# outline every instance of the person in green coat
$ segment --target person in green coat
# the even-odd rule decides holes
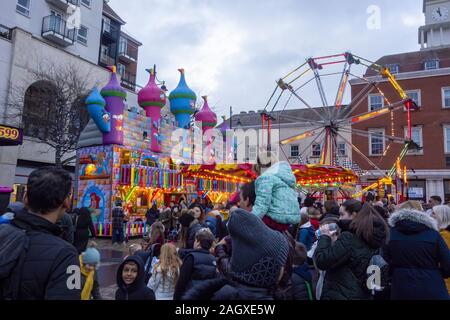
[[[328,225],[321,226],[320,231],[320,237],[314,255],[314,261],[317,268],[326,271],[325,278],[322,291],[321,300],[363,300],[372,298],[370,292],[366,285],[367,277],[366,271],[371,259],[386,242],[388,237],[388,225],[380,215],[373,208],[370,204],[364,204],[361,208],[361,203],[356,200],[348,200],[341,206],[340,213],[340,219],[338,224],[342,232],[337,238],[330,230]]]

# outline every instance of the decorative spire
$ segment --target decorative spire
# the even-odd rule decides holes
[[[166,96],[163,90],[157,86],[155,79],[156,79],[156,74],[154,69],[145,69],[150,75],[149,80],[147,84],[144,88],[139,91],[138,96],[138,101],[139,105],[143,108],[148,107],[156,107],[163,108],[166,103]]]
[[[195,120],[201,122],[202,122],[202,127],[205,131],[207,129],[214,128],[217,124],[217,117],[216,115],[209,107],[207,99],[207,96],[202,96],[204,103],[202,108],[195,116]]]
[[[110,67],[106,67],[111,71],[111,75],[109,83],[101,90],[101,93],[103,97],[119,97],[123,99],[126,99],[126,90],[120,86],[118,79],[117,80],[116,66],[108,66]]]

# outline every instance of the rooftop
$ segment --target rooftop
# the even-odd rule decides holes
[[[103,14],[116,21],[122,25],[126,24],[126,23],[112,8],[108,5],[107,1],[103,1]]]
[[[424,62],[430,60],[439,60],[439,68],[446,68],[450,67],[450,46],[449,48],[429,49],[424,50],[420,51],[403,53],[384,56],[377,60],[376,63],[383,66],[394,65],[399,65],[399,73],[409,72],[420,71],[424,70]],[[365,74],[365,77],[376,76],[377,74],[374,70],[368,69]]]
[[[304,108],[300,109],[293,109],[281,111],[275,111],[269,114],[276,120],[272,120],[272,123],[274,124],[283,123],[281,124],[298,123],[304,121],[317,121],[321,120],[317,114],[317,113],[308,108]],[[241,112],[241,113],[232,115],[231,119],[232,123],[232,128],[235,128],[240,121],[240,125],[244,127],[251,126],[257,126],[261,125],[261,114],[264,110],[259,110],[257,111]],[[324,113],[326,109],[334,110],[334,106],[329,107],[321,107],[313,108],[320,114]],[[343,112],[339,118],[347,118],[348,112]],[[229,123],[229,119],[225,120]],[[222,122],[219,126],[223,124]]]

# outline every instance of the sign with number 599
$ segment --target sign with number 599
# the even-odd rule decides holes
[[[12,127],[4,125],[0,125],[0,146],[21,145],[23,140],[23,130],[19,128]]]

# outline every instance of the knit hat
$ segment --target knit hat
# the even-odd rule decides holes
[[[190,223],[195,219],[191,214],[187,213],[184,213],[179,219],[179,223],[184,227],[189,227]]]
[[[228,224],[228,228],[232,241],[232,246],[231,269],[234,279],[250,286],[266,288],[276,284],[282,267],[283,267],[288,257],[289,247],[287,240],[284,235],[267,227],[257,216],[241,209],[237,209],[231,216]]]
[[[87,248],[86,251],[82,253],[82,257],[84,265],[85,264],[96,265],[100,263],[100,254],[98,250],[94,248],[90,247],[91,248]]]

